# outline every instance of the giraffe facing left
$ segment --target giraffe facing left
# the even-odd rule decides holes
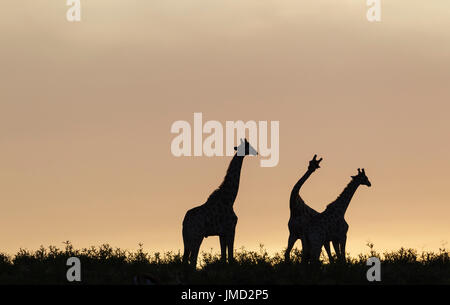
[[[210,236],[219,236],[222,262],[226,262],[226,253],[228,249],[228,262],[232,262],[233,258],[235,231],[236,224],[238,219],[233,209],[233,207],[239,188],[240,175],[244,157],[249,155],[254,156],[259,154],[250,144],[247,140],[241,139],[240,145],[233,148],[236,152],[231,161],[222,184],[210,195],[205,203],[197,207],[188,210],[184,218],[182,231],[184,246],[183,262],[190,264],[195,270],[198,254],[203,238]]]

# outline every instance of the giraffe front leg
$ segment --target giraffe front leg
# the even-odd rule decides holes
[[[186,244],[184,247],[183,259],[182,260],[184,264],[188,264],[189,263],[190,255],[190,250]]]
[[[320,261],[320,255],[322,251],[322,246],[325,244],[324,239],[320,234],[313,232],[313,233],[308,235],[306,239],[307,243],[307,245],[306,249],[307,249],[309,254],[308,259],[309,261],[315,265],[319,263]]]
[[[233,263],[234,261],[234,240],[235,236],[233,231],[233,234],[230,234],[227,239],[228,257],[228,261],[229,263]]]
[[[226,263],[226,254],[227,242],[225,236],[221,235],[219,237],[220,242],[221,254],[221,261],[222,263]]]

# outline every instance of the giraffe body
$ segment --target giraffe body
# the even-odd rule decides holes
[[[235,229],[238,219],[233,209],[228,207],[206,203],[188,211],[186,215],[185,220],[183,223],[185,234],[194,236],[198,233],[198,238],[202,237],[217,236],[222,236]]]

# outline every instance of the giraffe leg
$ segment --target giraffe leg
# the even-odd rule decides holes
[[[226,261],[226,252],[227,244],[225,236],[221,235],[219,237],[220,241],[221,255],[221,260],[224,264]]]
[[[233,234],[230,234],[227,239],[228,257],[228,261],[229,263],[233,263],[234,261],[234,240],[235,236],[234,235],[234,231]]]
[[[307,263],[311,261],[312,255],[312,249],[311,244],[307,237],[300,239],[302,244],[302,260],[301,262]]]
[[[191,249],[192,241],[187,237],[188,235],[186,232],[186,230],[183,226],[183,232],[182,232],[184,248],[183,259],[183,263],[188,264],[189,264],[189,260],[191,255]]]
[[[189,263],[190,254],[191,252],[189,248],[186,243],[185,241],[185,243],[183,257],[183,263]]]
[[[346,262],[346,241],[347,237],[348,236],[344,235],[341,240],[340,243],[341,256],[341,260],[344,262]]]
[[[290,234],[288,240],[288,245],[285,254],[285,262],[289,262],[290,260],[290,253],[297,239],[294,235],[295,234]]]
[[[322,250],[322,245],[318,244],[320,245],[313,245],[311,248],[311,256],[310,258],[313,263],[318,263],[320,259],[320,255]]]
[[[203,238],[199,238],[195,240],[194,241],[192,244],[192,248],[190,258],[190,262],[194,270],[196,267],[198,254],[199,252],[200,246],[202,242]]]
[[[340,244],[338,240],[333,240],[332,243],[336,254],[338,261],[340,258]]]
[[[322,247],[324,243],[322,238],[321,238],[320,234],[316,233],[312,233],[314,234],[310,234],[306,240],[307,240],[307,247],[309,254],[309,255],[308,259],[314,264],[319,262],[320,256],[322,249]]]
[[[326,250],[330,263],[333,263],[334,261],[332,254],[331,255],[330,242],[328,241],[324,243],[324,246]]]
[[[320,253],[322,253],[322,245],[313,244],[315,245],[311,245],[310,252],[311,253],[308,258],[309,261],[311,261],[311,263],[315,264],[319,263],[320,259]]]

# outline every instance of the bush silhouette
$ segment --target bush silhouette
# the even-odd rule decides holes
[[[220,255],[212,252],[202,254],[199,270],[186,269],[180,252],[150,253],[145,252],[141,243],[135,252],[112,247],[108,244],[75,250],[70,242],[65,242],[65,246],[62,250],[54,246],[42,247],[35,251],[21,249],[13,256],[0,253],[0,284],[70,284],[66,278],[66,260],[73,255],[81,259],[81,284],[133,284],[133,275],[141,273],[147,273],[157,276],[161,284],[234,284],[273,284],[280,285],[303,284],[371,284],[366,279],[367,266],[365,261],[372,256],[380,257],[381,263],[382,284],[450,284],[450,252],[443,247],[437,252],[425,252],[419,253],[415,250],[402,248],[398,250],[381,254],[375,251],[372,244],[368,244],[370,249],[368,253],[348,258],[346,263],[328,263],[328,259],[325,255],[321,256],[322,263],[316,268],[308,264],[302,264],[301,251],[293,249],[291,263],[284,262],[284,254],[278,253],[270,256],[261,244],[260,251],[252,251],[241,248],[235,252],[235,264],[225,264],[220,261]]]

